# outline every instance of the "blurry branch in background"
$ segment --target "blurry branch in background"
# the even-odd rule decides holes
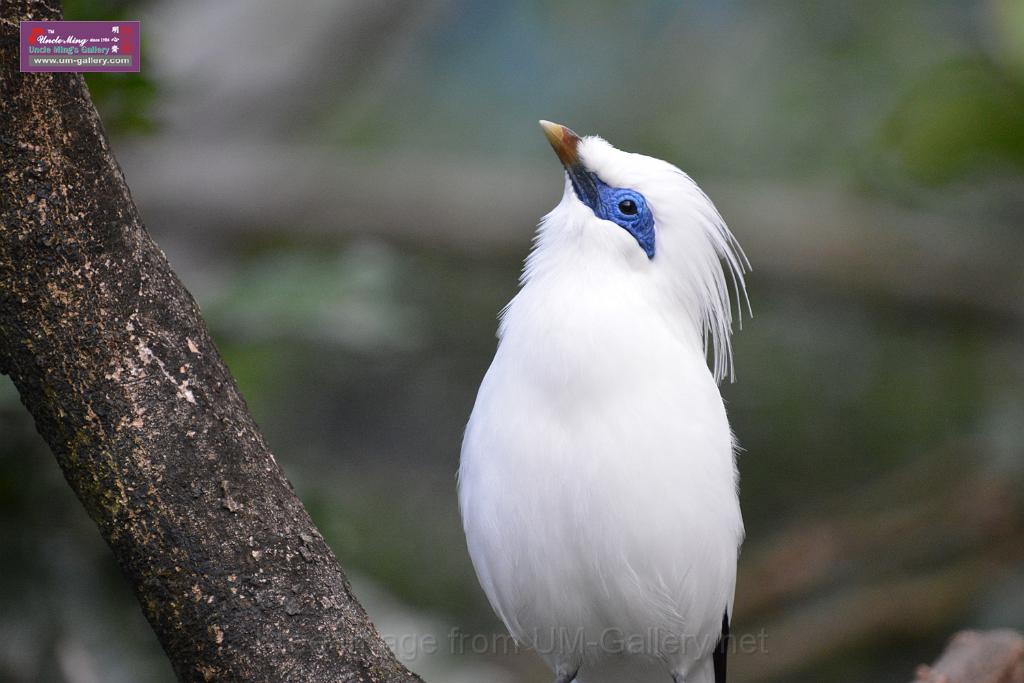
[[[57,1],[4,2],[0,26],[0,145],[3,149],[0,176],[0,371],[10,376],[71,485],[111,549],[181,680],[414,682],[420,680],[397,662],[352,594],[345,575],[267,447],[203,323],[197,307],[143,227],[80,74],[21,74],[18,69],[18,20],[61,18]]]
[[[357,123],[397,72],[411,62],[410,52],[429,28],[442,18],[449,0],[307,0],[301,3],[255,2],[248,0],[225,0],[212,4],[198,0],[146,7],[148,25],[161,27],[149,36],[153,58],[144,68],[165,87],[174,91],[174,96],[161,99],[154,117],[169,138],[208,141],[245,138],[256,140],[272,138],[284,131],[299,137],[331,107],[338,93],[344,93],[346,119]],[[222,39],[225,24],[259,49],[242,52],[226,47]],[[305,49],[312,45],[326,46],[320,50]]]
[[[212,242],[284,234],[323,239],[373,236],[423,247],[481,255],[526,253],[538,216],[556,203],[562,187],[552,182],[553,169],[539,173],[434,156],[406,156],[399,154],[348,154],[342,159],[315,147],[257,142],[182,145],[182,139],[155,138],[127,146],[121,156],[154,233],[182,233]],[[981,225],[936,213],[919,213],[880,200],[848,194],[834,188],[775,183],[723,184],[701,179],[753,261],[755,273],[782,278],[803,277],[838,289],[887,295],[913,302],[964,307],[1015,320],[1024,315],[1024,279],[1019,276],[1024,253],[1015,225]]]
[[[918,670],[913,683],[1024,683],[1024,637],[1012,631],[1001,630],[986,632],[964,631],[954,636],[943,655],[931,666],[922,665]]]
[[[748,656],[741,652],[732,671],[736,682],[783,678],[843,653],[852,653],[878,642],[896,642],[924,634],[944,632],[946,625],[972,608],[982,588],[993,585],[1024,562],[1024,532],[1019,511],[1024,505],[1024,491],[1018,478],[978,467],[983,444],[967,442],[924,455],[833,504],[838,513],[821,512],[810,519],[797,520],[775,538],[749,549],[740,566],[737,601],[743,608],[738,628],[761,624],[770,639],[768,656]]]

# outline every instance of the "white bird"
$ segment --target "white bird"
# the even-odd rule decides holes
[[[599,137],[580,138],[565,126],[541,121],[544,132],[566,169],[563,199],[541,222],[516,295],[501,312],[496,355],[481,384],[464,437],[459,474],[459,501],[471,559],[488,600],[516,640],[535,649],[555,672],[557,683],[720,683],[725,680],[725,648],[733,604],[738,552],[744,533],[739,504],[735,445],[716,380],[732,375],[730,341],[733,317],[727,273],[738,296],[745,296],[746,258],[711,201],[686,174],[667,162],[618,150]],[[713,372],[708,366],[708,350],[713,348]]]

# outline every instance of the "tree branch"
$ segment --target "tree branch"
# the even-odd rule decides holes
[[[5,0],[0,29],[2,68],[0,72],[0,371],[10,375],[70,484],[113,551],[181,680],[318,681],[419,681],[394,659],[352,593],[344,574],[267,447],[205,327],[197,307],[143,227],[80,75],[74,74],[23,74],[18,71],[18,19],[60,19],[57,3]]]
[[[914,683],[1024,683],[1024,638],[1018,633],[1008,630],[997,630],[988,632],[964,631],[956,634],[943,654],[932,666],[922,665],[917,670]]]

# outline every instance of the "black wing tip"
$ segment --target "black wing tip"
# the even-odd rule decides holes
[[[715,678],[715,683],[726,683],[726,678],[727,658],[730,640],[730,627],[728,610],[723,615],[721,636],[713,652],[713,662]]]

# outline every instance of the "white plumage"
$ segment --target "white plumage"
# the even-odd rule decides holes
[[[722,631],[723,614],[732,615],[738,549],[743,537],[733,439],[716,379],[731,373],[729,337],[733,320],[726,271],[742,294],[745,258],[712,203],[688,176],[666,162],[618,150],[597,136],[579,140],[569,130],[542,123],[568,171],[562,202],[542,220],[517,294],[502,312],[497,353],[482,383],[465,433],[459,477],[459,498],[470,555],[487,598],[516,640],[535,648],[561,679],[581,683],[714,682],[711,654]],[[656,253],[650,258],[633,234],[583,202],[572,180],[585,171],[610,188],[627,188],[643,196],[653,217]],[[712,346],[714,373],[707,365],[708,343]]]

